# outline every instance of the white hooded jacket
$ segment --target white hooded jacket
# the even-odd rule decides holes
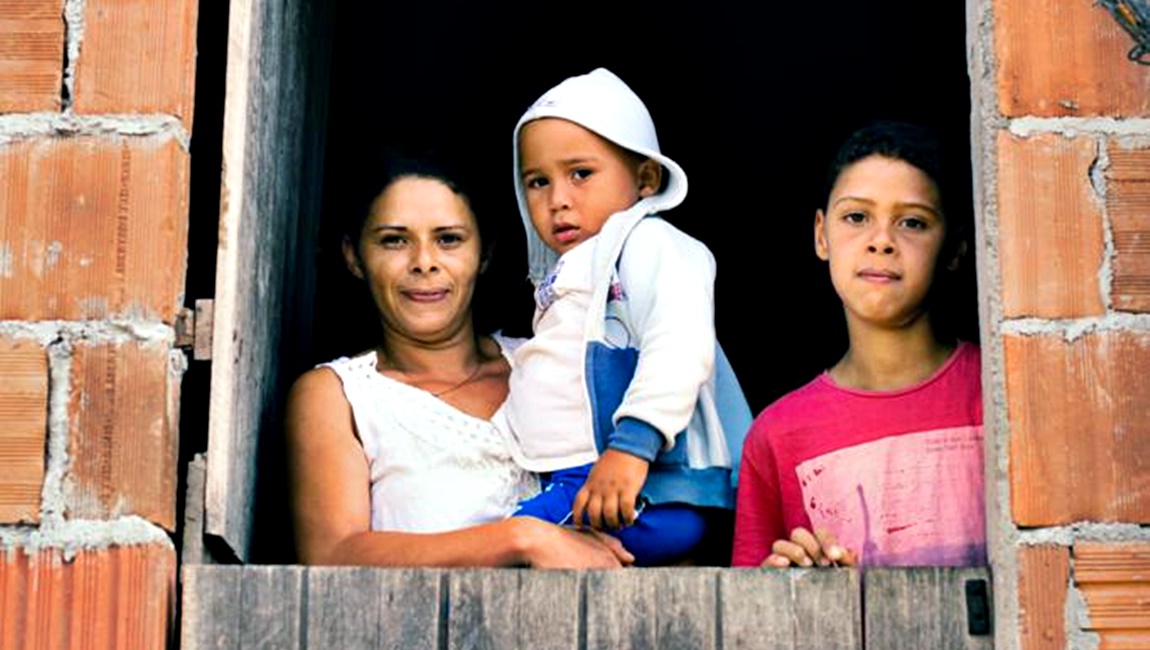
[[[594,430],[571,434],[592,436],[597,454],[609,447],[635,453],[636,440],[662,439],[662,445],[652,463],[643,494],[653,503],[685,503],[700,506],[733,508],[732,471],[752,416],[732,371],[715,340],[713,321],[714,259],[704,245],[656,216],[658,212],[677,206],[686,197],[687,179],[682,167],[661,153],[649,111],[636,94],[612,72],[602,68],[568,79],[541,96],[518,121],[513,138],[515,187],[527,238],[529,275],[537,288],[560,257],[539,238],[528,211],[520,172],[519,135],[525,123],[548,116],[571,121],[626,149],[654,159],[663,166],[666,179],[663,190],[610,217],[593,241],[592,281],[594,290],[584,329],[585,355],[582,371],[588,416]],[[552,459],[554,465],[578,465],[595,459],[584,456]]]

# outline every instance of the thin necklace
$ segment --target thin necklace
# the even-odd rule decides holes
[[[470,382],[476,377],[483,366],[483,362],[480,360],[470,374],[458,383],[446,389],[436,392],[431,392],[431,396],[438,398],[457,389]]]
[[[425,391],[437,398],[456,390],[474,380],[484,365],[484,362],[481,357],[471,372],[463,379],[457,383],[445,389],[438,391]],[[406,376],[407,372],[395,365],[391,359],[385,357],[384,364],[385,368],[405,374]]]

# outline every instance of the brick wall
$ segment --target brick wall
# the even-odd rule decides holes
[[[197,3],[193,0],[11,0],[0,4],[0,422],[0,648],[161,648],[171,639],[174,610],[176,497],[179,387],[185,363],[183,353],[174,348],[174,320],[183,301],[187,254],[189,147],[192,119]]]
[[[10,0],[0,3],[0,450],[0,647],[160,647],[171,637],[176,559],[169,535],[175,526],[176,416],[184,355],[173,348],[175,315],[183,300],[197,4],[194,0]],[[1150,648],[1150,424],[1150,85],[1150,69],[1125,60],[1132,41],[1093,0],[968,0],[982,308],[990,483],[989,518],[995,579],[996,643],[1000,649]]]
[[[997,646],[1003,649],[1150,648],[1150,530],[1143,525],[1150,522],[1150,68],[1126,60],[1133,42],[1106,11],[1092,0],[981,0],[968,3],[975,107],[976,185],[980,199],[980,281],[985,349],[991,503],[989,515],[996,586]]]

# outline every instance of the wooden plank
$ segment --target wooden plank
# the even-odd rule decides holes
[[[586,649],[591,650],[602,648],[665,648],[671,650],[707,650],[717,647],[719,623],[716,617],[716,602],[718,591],[718,570],[711,568],[663,568],[594,572],[586,573]]]
[[[362,647],[416,650],[506,648],[573,650],[581,648],[751,649],[861,649],[859,575],[853,570],[729,570],[686,568],[588,572],[511,570],[469,570],[445,572],[433,569],[258,567],[188,565],[183,568],[182,648],[341,648]],[[988,569],[925,568],[912,570],[875,568],[865,574],[866,649],[911,648],[989,650],[994,637],[967,634],[966,582],[989,579]]]
[[[919,648],[927,639],[939,640],[938,617],[940,604],[938,573],[929,570],[915,571],[875,568],[868,571],[865,581],[866,621],[866,633],[867,647],[876,650],[884,648],[904,647],[907,643]]]
[[[898,649],[911,647],[934,648],[941,650],[987,650],[993,647],[993,635],[975,636],[968,634],[966,584],[967,580],[986,580],[988,596],[990,587],[989,571],[984,568],[923,567],[919,568],[875,568],[867,570],[864,582],[866,646],[870,650]],[[992,604],[987,602],[988,612],[993,610]]]
[[[726,650],[766,648],[783,650],[812,649],[858,650],[862,647],[861,624],[861,604],[857,572],[849,569],[741,569],[722,571],[719,577],[722,649]]]
[[[578,650],[580,646],[580,619],[582,615],[582,574],[576,571],[542,570],[521,569],[517,571],[519,575],[519,607],[517,647],[526,650]]]
[[[186,478],[186,495],[184,511],[184,522],[180,560],[183,565],[212,563],[212,559],[204,546],[204,505],[206,470],[206,460],[203,453],[198,453],[188,462]]]
[[[717,630],[716,609],[718,570],[711,568],[666,568],[644,570],[652,573],[656,583],[655,588],[657,618],[656,637],[659,648],[669,650],[714,650],[717,646]]]
[[[193,348],[195,341],[195,311],[182,306],[176,313],[173,324],[174,336],[173,346],[179,348]]]
[[[823,650],[831,648],[854,649],[862,647],[862,604],[858,571],[851,569],[795,569],[789,571],[792,582],[792,604],[796,625],[796,635],[793,647],[797,650]]]
[[[306,648],[377,648],[381,641],[381,615],[384,571],[372,568],[315,567],[308,569],[307,580],[306,633]]]
[[[181,571],[182,597],[181,649],[186,650],[220,650],[240,647],[241,589],[241,572],[235,567],[208,565],[185,565]]]
[[[323,141],[314,131],[321,130],[326,111],[328,41],[330,36],[330,3],[314,0],[233,0],[230,5],[223,145],[223,171],[214,312],[206,506],[206,531],[222,538],[240,561],[248,561],[252,534],[252,511],[260,436],[278,432],[282,397],[298,368],[281,365],[281,359],[299,359],[306,335],[312,305],[315,267],[311,246],[314,242]]]
[[[441,645],[441,630],[442,574],[437,569],[396,569],[333,567],[314,567],[307,570],[307,585],[306,618],[303,635],[309,648],[372,648],[402,650],[437,650]]]
[[[436,569],[380,569],[382,584],[379,638],[376,648],[387,650],[436,650],[443,646],[442,631],[445,626],[442,622],[442,604],[446,599],[443,572]]]
[[[792,582],[790,571],[767,569],[733,569],[722,572],[719,577],[719,614],[721,618],[721,647],[725,650],[752,650],[761,648],[784,650],[792,650],[797,635],[794,612],[790,605],[792,598]]]
[[[291,649],[302,648],[303,601],[306,569],[302,567],[274,566],[253,566],[241,568],[242,584],[241,610],[242,614],[240,639],[243,648]]]
[[[489,570],[452,571],[448,577],[448,620],[447,649],[452,650],[495,650],[518,647],[516,628],[519,621],[519,571]]]
[[[450,571],[448,581],[448,619],[447,648],[454,650],[518,648],[536,650],[575,650],[579,649],[580,589],[580,573],[572,571],[544,571],[495,569]]]
[[[617,650],[651,648],[657,648],[657,614],[658,602],[655,592],[655,572],[648,570],[589,571],[586,576],[586,650]]]
[[[214,301],[210,299],[197,299],[195,303],[193,341],[193,360],[210,360],[212,356],[212,338],[214,323]]]

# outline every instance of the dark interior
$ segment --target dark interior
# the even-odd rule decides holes
[[[563,79],[604,65],[615,72],[644,99],[655,121],[663,151],[684,166],[691,185],[686,202],[664,216],[709,246],[717,260],[716,306],[717,330],[755,412],[834,363],[846,349],[844,321],[825,266],[813,252],[813,215],[824,200],[825,169],[839,142],[859,125],[876,118],[904,119],[933,125],[952,139],[951,153],[969,168],[969,84],[966,72],[963,4],[923,11],[923,4],[900,0],[763,5],[749,10],[677,0],[655,4],[584,3],[491,9],[490,4],[367,4],[337,15],[327,152],[324,223],[332,223],[342,195],[351,192],[348,169],[374,148],[429,143],[460,157],[479,179],[484,223],[500,227],[500,240],[476,307],[484,325],[529,335],[532,296],[526,276],[522,227],[513,195],[511,135],[519,116],[539,95]],[[347,336],[348,319],[340,315],[340,303],[361,295],[332,254],[321,268],[315,361],[350,352],[372,334]],[[978,335],[972,272],[959,299],[962,337]],[[969,212],[969,171],[962,186],[948,189]],[[334,234],[325,228],[326,250],[333,253]]]

